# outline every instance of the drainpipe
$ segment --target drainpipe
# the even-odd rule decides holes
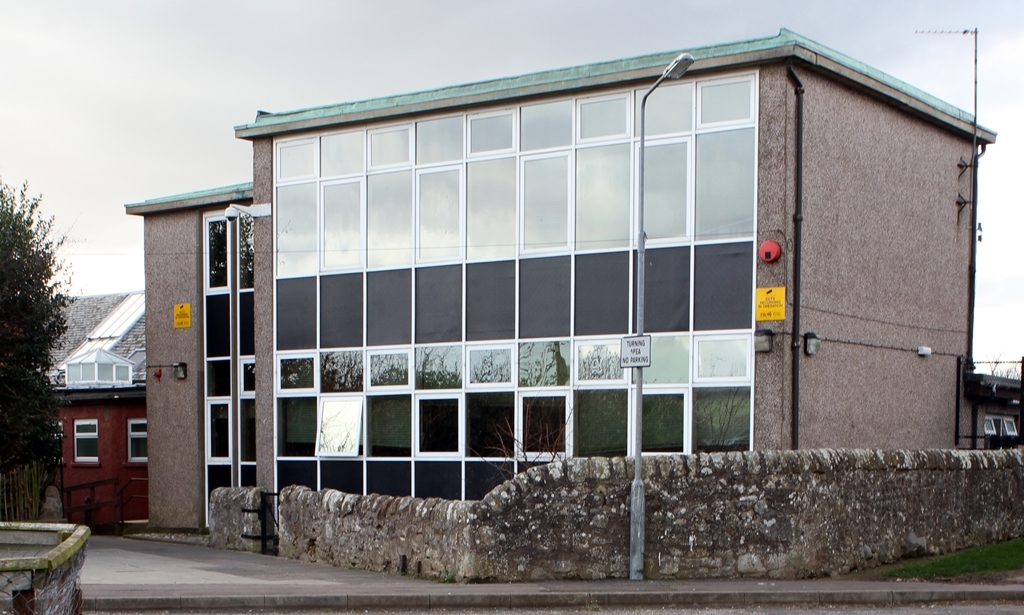
[[[956,379],[955,425],[954,434],[954,449],[960,448],[960,432],[961,410],[962,389],[963,377],[963,356],[957,356]]]
[[[795,180],[795,208],[793,216],[794,228],[793,259],[793,320],[791,340],[792,360],[791,372],[792,376],[791,391],[792,408],[791,425],[791,448],[795,450],[799,449],[800,355],[802,345],[800,330],[802,240],[803,202],[803,99],[805,90],[802,82],[793,69],[792,61],[787,61],[787,74],[794,87],[796,98],[796,157]]]

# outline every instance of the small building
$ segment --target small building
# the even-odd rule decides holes
[[[953,447],[964,400],[959,382],[968,350],[970,269],[974,237],[970,213],[973,116],[830,48],[783,29],[777,36],[688,50],[696,60],[683,79],[664,82],[646,103],[644,263],[638,258],[640,110],[644,95],[678,51],[389,97],[258,116],[234,132],[254,146],[252,182],[126,205],[127,212],[145,219],[146,288],[151,310],[148,342],[153,524],[174,527],[203,526],[208,494],[219,485],[304,485],[355,492],[477,499],[513,472],[558,456],[633,456],[635,417],[643,412],[643,453],[834,447],[911,448]],[[636,372],[621,367],[621,340],[636,330],[638,270],[645,272],[645,333],[652,336],[641,409],[636,402]],[[174,378],[154,379],[155,364],[181,366]],[[978,143],[993,144],[996,133],[980,127]]]
[[[63,427],[62,468],[65,513],[70,521],[87,523],[92,526],[109,526],[127,520],[148,519],[148,432],[146,406],[145,294],[138,292],[76,297],[66,310],[67,330],[54,357],[56,390],[61,400],[60,419]]]

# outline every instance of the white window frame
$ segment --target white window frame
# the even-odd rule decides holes
[[[665,145],[686,144],[687,158],[687,163],[685,171],[687,182],[685,199],[686,231],[685,235],[677,237],[646,239],[645,246],[651,248],[677,246],[691,244],[694,237],[695,211],[694,203],[695,191],[695,166],[694,153],[695,139],[692,132],[676,135],[645,139],[644,145],[645,149]],[[633,199],[630,218],[632,226],[630,237],[630,248],[635,251],[638,247],[639,215],[638,205],[640,196],[639,157],[640,144],[638,139],[634,144],[633,153],[632,193]],[[645,227],[648,220],[645,201]],[[731,241],[736,242],[735,237]]]
[[[390,394],[406,393],[412,391],[415,383],[415,358],[413,349],[407,346],[399,347],[376,347],[366,350],[364,366],[364,391],[368,393],[372,391]],[[371,376],[372,368],[372,357],[382,355],[403,354],[407,356],[408,373],[407,383],[398,385],[373,385]]]
[[[683,136],[692,136],[697,125],[696,108],[696,81],[691,79],[663,83],[655,92],[661,92],[668,88],[682,87],[691,89],[690,111],[691,115],[691,123],[689,127],[681,131],[662,133],[646,136],[645,141]],[[647,93],[648,88],[637,88],[632,90],[632,104],[633,110],[631,131],[633,139],[639,142],[640,132],[640,115],[643,96]],[[657,94],[653,92],[648,99],[648,106]]]
[[[413,457],[420,459],[463,459],[465,452],[466,424],[466,417],[464,393],[459,390],[449,390],[437,391],[431,390],[423,392],[416,392],[412,398],[413,422],[412,420]],[[431,452],[424,452],[420,450],[420,422],[419,403],[424,400],[456,400],[458,405],[458,433],[457,448],[453,451]]]
[[[984,436],[999,436],[1000,430],[996,423],[996,417],[985,417],[983,424],[983,432]]]
[[[466,159],[479,159],[491,157],[505,157],[509,154],[519,152],[519,111],[518,106],[504,109],[466,115],[465,140],[465,153]],[[511,147],[480,152],[472,152],[472,121],[510,115],[512,119],[512,132]]]
[[[204,425],[205,439],[205,456],[207,465],[226,465],[231,463],[232,454],[235,444],[235,430],[233,413],[231,409],[232,405],[229,400],[218,398],[216,399],[207,401],[205,407],[205,421]],[[212,431],[211,427],[212,409],[212,405],[223,405],[228,407],[228,424],[227,428],[228,436],[228,454],[224,457],[215,457],[212,453]]]
[[[75,462],[84,463],[99,463],[98,430],[98,419],[76,419],[73,426],[74,432],[74,458]],[[96,441],[97,447],[97,455],[93,457],[79,456],[78,451],[78,446],[79,440],[92,439]],[[92,425],[95,430],[93,433],[84,433],[80,435],[78,429],[80,425]]]
[[[307,137],[275,140],[274,161],[274,186],[285,185],[295,183],[305,183],[318,178],[319,174],[320,135],[312,137]],[[313,151],[313,167],[312,174],[298,176],[286,178],[281,178],[280,166],[282,158],[281,151],[286,148],[300,146],[307,144],[312,145]]]
[[[332,181],[338,179],[352,179],[361,178],[365,176],[368,166],[368,141],[365,130],[338,131],[334,131],[317,134],[316,157],[316,163],[317,177],[321,179],[327,178]],[[323,139],[328,137],[352,134],[358,134],[362,137],[362,167],[360,171],[353,173],[327,176],[323,175],[322,162],[322,155]]]
[[[1012,417],[1002,417],[1002,435],[1010,437],[1018,437],[1018,432],[1016,424]]]
[[[133,419],[128,419],[127,423],[128,443],[128,462],[148,462],[148,452],[146,457],[134,457],[131,453],[133,440],[143,439],[147,440],[147,452],[148,450],[148,426],[146,418],[137,418]],[[143,432],[133,432],[132,425],[142,425],[146,428]]]
[[[315,457],[328,459],[341,458],[347,459],[362,458],[360,451],[365,450],[366,438],[367,401],[365,396],[361,394],[335,394],[320,396],[317,407],[317,421],[314,450]],[[358,401],[359,406],[358,443],[354,452],[327,452],[321,451],[321,434],[323,426],[323,416],[325,404],[337,401]]]
[[[252,364],[254,371],[256,362],[254,358],[249,358],[247,359],[240,359],[238,362],[238,372],[237,376],[238,380],[238,389],[240,398],[254,398],[256,394],[256,389],[248,390],[244,388],[245,372],[245,367]]]
[[[320,272],[326,273],[345,272],[362,272],[366,268],[367,232],[366,228],[367,212],[367,196],[366,177],[365,173],[361,175],[344,177],[346,178],[320,182],[318,189],[318,263]],[[334,185],[359,184],[360,203],[359,212],[359,264],[343,266],[328,266],[326,262],[326,250],[325,221],[326,215],[324,209],[326,202],[324,195],[325,189]]]
[[[708,128],[717,129],[752,125],[756,125],[758,102],[758,86],[757,73],[743,73],[714,79],[697,81],[694,96],[694,125],[697,130]],[[701,118],[703,102],[703,88],[708,87],[727,85],[749,81],[750,87],[750,107],[748,111],[748,117],[742,119],[717,122],[703,122]]]
[[[231,242],[230,224],[220,211],[216,213],[209,213],[203,216],[203,259],[204,265],[203,274],[205,295],[212,295],[229,294],[234,262],[233,252]],[[215,222],[223,222],[225,226],[225,237],[227,253],[227,278],[225,286],[210,286],[210,225]]]
[[[285,352],[277,352],[275,358],[275,392],[280,396],[290,396],[305,397],[319,392],[319,353],[301,352],[297,353]],[[313,383],[312,387],[294,388],[283,388],[281,383],[282,373],[282,361],[287,360],[295,360],[297,359],[312,359],[313,365]]]
[[[587,389],[592,388],[604,389],[613,388],[619,388],[630,383],[632,369],[620,369],[621,377],[614,379],[582,379],[579,374],[580,360],[580,353],[582,346],[598,346],[621,347],[621,338],[596,338],[592,339],[575,337],[573,341],[572,368],[571,382],[575,388]]]
[[[607,142],[629,140],[632,136],[632,130],[631,121],[634,116],[631,109],[630,92],[618,92],[590,97],[582,97],[575,100],[574,134],[575,140],[574,145],[593,144]],[[582,137],[582,107],[586,104],[606,102],[621,99],[625,102],[623,122],[624,128],[623,132],[619,133],[586,138]]]
[[[466,171],[465,164],[438,163],[425,168],[416,170],[414,180],[413,209],[414,261],[415,265],[424,264],[457,263],[464,263],[466,256],[466,224],[467,220],[466,205]],[[426,175],[449,172],[458,171],[458,235],[457,256],[426,258],[421,255],[421,177]]]
[[[415,165],[415,142],[416,130],[415,123],[404,123],[375,127],[366,131],[365,142],[366,172],[372,171],[394,170],[412,167]],[[397,132],[402,130],[407,130],[407,157],[405,161],[396,163],[376,165],[372,164],[372,137],[377,134]]]
[[[535,256],[573,254],[575,243],[575,171],[576,166],[575,145],[570,148],[555,150],[543,150],[543,154],[535,155],[531,154],[519,156],[517,175],[517,228],[518,254],[519,258]],[[562,158],[567,158],[567,174],[566,239],[564,245],[540,248],[528,248],[526,244],[525,175],[525,166],[529,162],[545,159]]]
[[[560,387],[553,388],[519,389],[516,394],[516,410],[515,414],[516,432],[516,461],[532,463],[539,463],[550,462],[560,455],[567,459],[574,456],[574,423],[573,388]],[[563,420],[565,425],[564,440],[565,450],[561,453],[545,453],[526,450],[524,399],[537,397],[544,397],[548,398],[565,397],[565,413]]]
[[[464,374],[464,388],[476,392],[508,392],[517,388],[518,374],[518,350],[516,344],[464,344],[463,368]],[[481,351],[492,351],[494,350],[507,350],[510,354],[510,380],[506,382],[472,382],[471,371],[471,353]]]
[[[691,339],[691,383],[698,384],[713,385],[713,387],[738,385],[748,385],[752,382],[753,372],[752,333],[743,334],[701,335],[694,335]],[[742,376],[699,376],[699,351],[701,342],[715,342],[718,341],[745,341],[746,373]]]

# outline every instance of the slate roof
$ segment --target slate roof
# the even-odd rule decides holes
[[[57,373],[61,365],[74,354],[87,341],[91,333],[112,313],[128,299],[141,293],[135,293],[119,293],[76,297],[65,311],[67,329],[52,357],[54,374],[59,386],[63,385],[63,372]],[[145,350],[145,313],[106,350],[127,359],[137,350]],[[146,363],[144,359],[133,369],[133,381],[144,383],[146,374]]]

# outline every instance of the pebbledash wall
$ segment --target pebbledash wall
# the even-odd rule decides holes
[[[644,463],[647,509],[645,572],[646,578],[809,577],[838,574],[894,561],[905,555],[949,552],[1024,535],[1024,458],[1019,450],[981,451],[816,450],[719,453],[649,458]],[[535,467],[496,488],[479,502],[353,494],[295,486],[284,489],[280,496],[280,556],[379,572],[420,574],[434,579],[452,575],[459,580],[517,581],[562,578],[593,579],[628,576],[629,493],[633,461],[621,458],[579,458]],[[240,535],[259,532],[239,511],[255,504],[260,489],[216,489],[211,500],[211,529],[215,546],[248,550],[258,545]]]

